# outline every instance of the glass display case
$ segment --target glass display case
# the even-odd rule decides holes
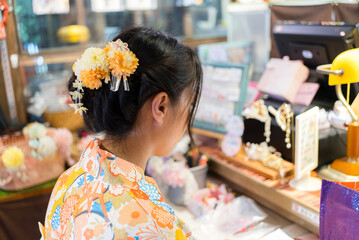
[[[103,45],[108,41],[118,32],[130,27],[139,25],[150,26],[168,32],[173,35],[182,39],[191,38],[202,38],[224,36],[226,35],[225,18],[223,8],[225,8],[224,3],[229,1],[213,0],[94,0],[53,0],[49,1],[43,0],[16,0],[14,4],[17,26],[19,40],[22,51],[31,55],[36,54],[45,50],[64,47],[76,48],[80,45]],[[72,41],[68,38],[61,36],[64,34],[75,34],[90,35],[83,41]],[[67,33],[65,27],[76,25],[84,26],[88,30],[68,29]]]
[[[52,86],[58,89],[56,96],[66,89],[66,82],[71,74],[72,65],[81,55],[87,47],[102,47],[120,31],[135,26],[149,26],[167,32],[181,40],[194,49],[199,44],[222,41],[226,41],[226,6],[229,0],[30,0],[13,0],[17,47],[19,54],[19,71],[23,88],[23,101],[25,101],[25,107],[28,111],[32,101],[39,101],[35,93],[40,93]]]

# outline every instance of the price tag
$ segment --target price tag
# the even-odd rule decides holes
[[[319,213],[316,212],[301,205],[295,202],[293,202],[292,205],[292,210],[300,215],[304,217],[311,222],[319,226]]]

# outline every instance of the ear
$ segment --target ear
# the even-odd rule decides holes
[[[167,93],[163,92],[162,92],[160,93],[159,93],[153,98],[152,103],[152,114],[154,119],[158,124],[162,125],[164,121],[164,119],[168,111],[170,101],[168,96]]]

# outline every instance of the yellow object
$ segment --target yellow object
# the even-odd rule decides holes
[[[329,85],[336,85],[352,83],[359,82],[359,48],[355,48],[355,49],[348,50],[343,52],[336,57],[333,62],[330,70],[334,71],[342,69],[344,72],[341,76],[337,76],[332,74],[329,75]]]
[[[46,122],[49,122],[52,127],[57,128],[66,128],[71,131],[74,131],[84,127],[85,125],[82,116],[74,113],[72,110],[68,110],[68,111],[52,113],[46,112],[44,114],[44,118]]]
[[[4,164],[7,168],[14,168],[22,166],[24,162],[24,154],[22,150],[20,148],[13,146],[14,147],[10,147],[3,152],[2,156],[2,160]]]
[[[59,39],[59,41],[66,43],[70,43],[87,42],[90,38],[90,33],[89,29],[85,26],[81,25],[71,25],[63,27],[62,27],[57,31],[57,35]]]
[[[187,240],[186,236],[184,235],[183,231],[182,231],[178,229],[176,229],[175,235],[175,239],[178,240]]]

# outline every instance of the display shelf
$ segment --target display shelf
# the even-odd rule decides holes
[[[254,199],[260,203],[285,217],[290,220],[302,226],[315,234],[319,234],[319,219],[320,197],[320,191],[310,192],[304,192],[293,189],[288,185],[289,181],[292,177],[285,178],[283,183],[279,180],[271,180],[267,178],[240,166],[234,162],[229,161],[221,156],[221,152],[219,149],[203,146],[198,149],[203,153],[208,155],[210,160],[209,163],[210,171],[215,173],[234,184],[242,193]]]
[[[19,200],[39,195],[51,192],[57,180],[58,179],[54,179],[54,180],[49,181],[39,185],[22,190],[16,191],[8,191],[0,190],[0,203],[3,203],[11,201]]]

